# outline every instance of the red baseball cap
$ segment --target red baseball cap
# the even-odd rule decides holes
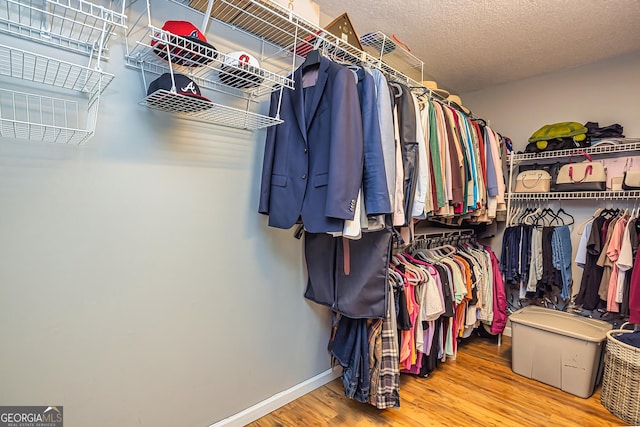
[[[217,51],[215,47],[207,42],[206,37],[192,23],[185,21],[170,20],[164,23],[162,30],[174,35],[169,37],[169,41],[170,58],[167,58],[167,48],[161,40],[155,39],[151,40],[151,45],[155,54],[165,60],[170,59],[174,64],[193,67],[205,65],[217,57]],[[155,37],[159,36],[157,33]]]

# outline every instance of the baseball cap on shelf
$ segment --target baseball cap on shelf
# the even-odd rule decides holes
[[[211,108],[213,104],[211,100],[201,95],[200,89],[194,81],[188,77],[182,74],[174,73],[173,78],[175,82],[175,93],[189,97],[195,98],[207,102],[205,103],[192,103],[182,106],[176,102],[176,111],[191,112],[199,111]],[[173,95],[172,88],[172,79],[170,73],[165,73],[150,83],[147,92],[147,96],[149,96],[160,90],[164,90],[170,92],[169,96]]]
[[[165,45],[164,40],[155,39],[151,41],[151,45],[155,54],[161,58],[166,60],[170,59],[172,63],[185,66],[194,67],[205,65],[217,58],[217,51],[215,47],[209,43],[204,35],[191,23],[187,21],[181,21],[171,20],[164,23],[162,30],[171,34],[168,38],[168,47]],[[167,49],[170,51],[170,58],[168,58]],[[158,33],[155,37],[161,37]]]
[[[244,51],[235,51],[226,55],[222,65],[221,64],[219,77],[221,82],[229,86],[239,88],[252,88],[258,86],[262,83],[264,74],[260,67],[260,65],[256,58]]]

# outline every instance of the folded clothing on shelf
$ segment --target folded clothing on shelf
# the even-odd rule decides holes
[[[587,137],[595,139],[596,138],[623,138],[623,127],[618,123],[603,127],[600,127],[598,122],[588,122],[584,125],[587,129]]]

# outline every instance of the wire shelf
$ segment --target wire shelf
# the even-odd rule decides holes
[[[410,78],[419,82],[423,82],[423,76],[424,62],[412,54],[398,43],[390,38],[385,34],[381,32],[375,32],[361,36],[360,41],[364,50],[384,63],[389,65],[392,69],[397,70]]]
[[[174,71],[187,75],[202,88],[210,89],[246,99],[262,96],[282,87],[293,88],[293,80],[270,71],[239,62],[234,58],[191,40],[177,37],[168,32],[153,26],[149,26],[149,31],[144,40],[137,42],[137,46],[127,56],[127,64],[133,67],[158,74]]]
[[[524,153],[518,154],[512,153],[507,157],[507,161],[517,163],[524,161],[533,160],[552,159],[577,155],[585,152],[589,154],[601,154],[618,153],[628,151],[640,150],[640,138],[604,138],[606,139],[592,141],[592,144],[598,144],[590,147],[535,153]],[[599,141],[611,141],[612,144],[603,143]]]
[[[76,144],[82,144],[92,136],[94,132],[80,126],[83,119],[83,110],[76,101],[39,95],[3,89],[0,89],[0,136],[4,138],[21,139],[47,143]]]
[[[244,110],[222,105],[207,101],[194,97],[184,95],[162,89],[150,94],[139,103],[150,108],[178,115],[189,119],[218,124],[241,129],[254,130],[271,126],[284,122],[282,120],[254,113]]]
[[[276,46],[283,47],[293,46],[297,43],[308,38],[312,38],[324,30],[298,16],[290,10],[268,0],[215,0],[210,11],[211,18],[254,35],[261,40],[265,40]],[[209,4],[209,0],[185,0],[183,3],[194,9],[206,14]],[[357,54],[357,49],[353,48],[355,53]]]
[[[628,191],[595,191],[573,192],[556,192],[534,193],[510,193],[509,196],[512,201],[531,201],[554,200],[580,200],[584,199],[599,200],[623,200],[636,199],[640,198],[640,190],[632,190]]]
[[[89,103],[92,104],[103,90],[111,83],[115,76],[98,70],[30,52],[0,44],[0,75],[16,78],[21,80],[43,84],[47,86],[71,90],[89,94]]]
[[[398,53],[398,59],[387,63],[381,59],[379,53],[372,55],[357,48],[325,30],[297,15],[287,8],[268,0],[215,0],[210,11],[210,17],[215,20],[231,27],[240,29],[283,50],[304,57],[311,50],[320,47],[327,52],[341,61],[356,64],[366,64],[382,71],[395,80],[416,87],[422,87],[422,62],[409,53],[406,55]],[[173,0],[206,14],[209,6],[209,0]],[[416,72],[419,66],[420,73]]]
[[[373,56],[351,45],[340,38],[298,16],[290,10],[269,0],[174,0],[175,2],[200,12],[206,17],[234,29],[239,29],[264,43],[272,44],[279,51],[303,57],[311,50],[319,48],[341,61],[356,64],[365,64],[383,71],[394,80],[406,83],[412,86],[421,86],[413,78],[399,71],[378,57]],[[158,65],[157,58],[149,59],[149,51],[154,56],[151,42],[137,43],[146,47],[143,53],[134,48],[127,56],[128,65],[157,73],[164,72],[176,65],[178,70],[187,68],[186,74],[202,87],[221,91],[220,81],[233,83],[237,86],[244,84],[254,85],[256,79],[263,79],[268,90],[244,91],[252,96],[259,96],[266,92],[295,87],[292,79],[280,77],[276,72],[271,74],[242,67],[231,67],[227,70],[219,68],[228,60],[226,55],[218,52],[212,55],[211,62],[195,67],[185,67],[182,59],[178,58],[178,64]],[[150,25],[152,32],[151,36],[156,42],[176,48],[184,48],[184,43],[179,46],[172,45],[171,36]],[[201,54],[200,46],[187,46],[188,56]],[[217,63],[217,79],[211,79],[211,63]],[[265,126],[277,124],[280,120],[264,117],[271,120]],[[421,80],[422,67],[420,64],[420,76],[414,76]],[[174,50],[170,49],[165,57],[172,59],[168,53]]]
[[[0,32],[6,33],[50,45],[89,55],[98,50],[101,57],[105,57],[108,43],[117,27],[126,28],[126,15],[104,7],[82,0],[0,0]]]

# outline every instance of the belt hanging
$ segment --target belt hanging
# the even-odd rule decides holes
[[[350,252],[349,239],[342,237],[343,253],[343,266],[344,274],[348,276],[349,274],[350,276]]]

